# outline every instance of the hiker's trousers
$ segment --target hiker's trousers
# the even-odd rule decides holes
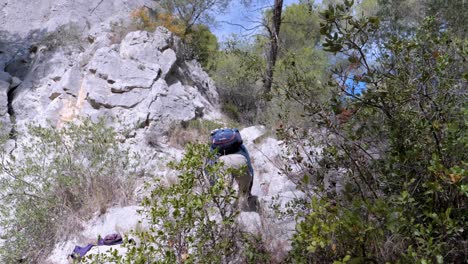
[[[250,189],[252,177],[248,168],[248,161],[243,155],[239,154],[230,154],[219,157],[224,163],[225,169],[229,168],[233,168],[242,172],[240,175],[232,175],[235,179],[238,185],[239,189],[239,202],[242,207],[247,206],[247,201],[250,194]],[[239,169],[244,168],[243,171]]]

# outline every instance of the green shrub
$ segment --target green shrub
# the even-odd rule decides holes
[[[133,26],[137,29],[152,32],[159,26],[165,27],[166,28],[177,36],[182,40],[182,45],[178,48],[184,50],[181,52],[182,58],[179,59],[189,60],[196,59],[206,71],[215,66],[213,61],[217,54],[219,46],[216,36],[214,35],[206,25],[200,24],[191,25],[188,29],[186,24],[178,17],[163,10],[155,10],[145,7],[141,7],[134,10],[131,15],[133,22]]]
[[[144,218],[150,224],[147,229],[133,232],[139,242],[137,245],[128,243],[124,246],[129,250],[126,256],[120,256],[109,254],[105,255],[89,256],[90,261],[101,261],[108,260],[121,263],[244,263],[246,259],[255,260],[262,256],[260,242],[240,230],[236,220],[239,213],[236,207],[237,199],[237,192],[233,187],[234,180],[231,175],[232,169],[224,170],[221,163],[212,165],[207,161],[214,159],[214,153],[211,153],[207,145],[196,145],[188,144],[182,161],[169,164],[177,173],[177,178],[174,183],[164,183],[157,179],[150,195],[143,200],[142,205],[144,209],[141,212]]]
[[[234,46],[218,54],[215,60],[215,65],[210,73],[215,81],[223,108],[229,116],[237,122],[244,124],[254,124],[256,121],[256,114],[258,102],[261,98],[260,90],[261,86],[258,82],[261,78],[264,62],[260,55],[253,51],[248,47],[243,47],[242,44],[236,43]]]
[[[222,104],[222,108],[221,109],[226,115],[234,120],[236,120],[240,121],[241,119],[241,115],[239,110],[237,106],[230,102],[227,102]]]
[[[190,29],[189,33],[185,36],[184,42],[187,43],[187,49],[186,59],[196,59],[202,66],[204,70],[209,71],[213,69],[216,65],[215,59],[218,53],[219,47],[218,41],[216,36],[211,32],[207,26],[203,25],[196,25]]]
[[[355,17],[349,14],[352,0],[344,4],[330,5],[322,14],[321,32],[325,39],[323,49],[348,59],[348,65],[343,64],[333,70],[329,85],[334,90],[328,102],[317,99],[300,83],[291,82],[288,96],[304,101],[305,119],[320,129],[313,133],[307,128],[288,128],[278,131],[290,149],[288,166],[283,172],[293,177],[292,168],[302,168],[301,173],[294,175],[299,188],[310,197],[299,211],[294,211],[298,220],[289,261],[296,263],[462,263],[467,257],[466,246],[467,172],[466,99],[466,77],[463,57],[467,57],[466,39],[457,38],[440,20],[430,17],[426,18],[417,31],[409,36],[394,36],[386,39],[379,28],[379,19],[375,17]],[[367,52],[376,38],[384,47],[374,47],[382,53],[372,64]],[[349,84],[344,83],[347,78],[353,78],[355,83],[366,82],[366,90],[361,94],[355,94]],[[332,185],[331,191],[322,187],[326,179],[330,181],[333,175],[343,186],[342,191]],[[310,147],[322,147],[321,155],[317,155]]]
[[[116,135],[114,130],[105,126],[104,121],[94,123],[87,119],[78,124],[68,124],[62,129],[35,127],[29,127],[28,141],[24,141],[18,148],[23,154],[19,160],[5,153],[2,160],[0,188],[2,194],[0,199],[0,227],[4,241],[0,248],[0,262],[5,263],[16,263],[20,260],[29,263],[42,262],[55,244],[80,228],[81,221],[86,220],[96,212],[105,213],[107,207],[127,203],[132,199],[133,187],[132,171],[136,164],[131,162],[132,155],[126,150],[119,147],[115,139]]]

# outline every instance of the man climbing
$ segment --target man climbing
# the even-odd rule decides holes
[[[243,211],[256,211],[256,197],[251,195],[251,189],[252,189],[254,173],[249,154],[244,144],[238,129],[221,128],[223,129],[217,129],[211,132],[211,149],[218,152],[217,153],[219,160],[223,160],[225,168],[233,168],[238,172],[232,175],[235,179],[238,185],[239,191],[238,198],[239,209]]]

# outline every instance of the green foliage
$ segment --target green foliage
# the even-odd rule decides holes
[[[311,48],[315,47],[320,40],[319,25],[319,18],[317,12],[309,8],[304,4],[293,4],[286,7],[284,11],[283,16],[280,34],[280,41],[283,48],[289,51],[300,50],[306,47]]]
[[[80,228],[80,222],[98,211],[104,213],[107,207],[116,203],[126,203],[131,197],[133,188],[132,171],[135,164],[130,164],[130,153],[117,145],[115,132],[110,128],[106,127],[103,121],[95,123],[84,119],[80,125],[68,124],[61,129],[29,127],[29,140],[20,145],[18,150],[22,152],[22,158],[18,159],[3,152],[2,160],[0,188],[1,192],[0,203],[0,226],[4,241],[0,248],[0,259],[2,263],[16,263],[21,260],[30,263],[41,262],[56,242]]]
[[[196,25],[191,29],[189,34],[187,34],[185,42],[187,43],[192,50],[191,52],[192,56],[189,57],[192,59],[196,59],[202,65],[205,70],[209,71],[215,65],[213,61],[216,56],[218,52],[219,47],[217,39],[215,35],[211,32],[207,26],[203,25]]]
[[[463,39],[467,39],[467,34],[466,23],[468,20],[468,11],[466,7],[466,3],[463,1],[451,0],[447,1],[429,0],[425,2],[425,6],[427,14],[436,17],[441,17],[442,23],[446,24],[446,28],[450,30],[453,34],[455,36]]]
[[[270,253],[267,251],[266,246],[262,237],[249,234],[244,236],[243,241],[245,248],[245,263],[254,264],[263,264],[272,263]]]
[[[133,22],[137,29],[152,32],[159,26],[165,27],[177,36],[181,38],[183,45],[179,48],[184,50],[182,51],[183,59],[189,60],[196,59],[203,66],[205,70],[210,70],[213,65],[213,61],[218,51],[219,45],[216,37],[209,29],[206,25],[198,24],[191,25],[188,28],[184,21],[175,15],[159,10],[155,11],[146,7],[142,7],[134,10],[131,15]]]
[[[289,51],[278,61],[275,85],[275,96],[270,107],[270,113],[278,117],[282,120],[287,121],[284,125],[304,125],[304,122],[308,122],[304,115],[311,112],[314,102],[323,101],[327,101],[329,94],[329,88],[323,85],[326,81],[328,76],[326,74],[328,66],[327,59],[323,51],[318,50],[312,47],[305,47],[296,51]],[[311,97],[313,101],[310,102]]]
[[[282,50],[276,65],[274,87],[275,94],[271,99],[268,112],[269,116],[265,118],[269,124],[276,124],[279,116],[282,120],[288,120],[287,124],[303,124],[304,118],[304,106],[310,105],[303,100],[313,97],[326,99],[327,91],[322,84],[326,79],[327,75],[328,61],[326,53],[316,47],[320,39],[318,12],[307,7],[306,4],[294,4],[286,7],[282,24],[280,38],[282,45]],[[305,92],[309,96],[304,96]]]
[[[305,114],[311,124],[328,134],[310,133],[309,129],[288,128],[279,130],[279,134],[291,150],[289,163],[284,172],[292,176],[292,167],[302,168],[301,174],[294,177],[299,187],[311,197],[303,209],[296,213],[299,221],[289,259],[293,263],[371,263],[397,262],[404,263],[462,263],[466,258],[466,206],[467,154],[465,150],[468,143],[466,118],[467,108],[465,97],[467,81],[464,77],[467,40],[455,37],[452,30],[438,18],[426,17],[412,36],[396,35],[388,38],[381,32],[379,17],[355,17],[351,15],[352,1],[344,1],[344,4],[332,5],[322,12],[321,32],[324,37],[324,49],[348,59],[349,64],[342,64],[335,68],[327,85],[333,89],[330,100],[326,102],[316,99],[313,94],[303,93],[301,78],[289,82],[288,96],[303,97]],[[345,81],[351,77],[357,82],[366,82],[366,89],[362,95],[356,95]],[[343,186],[342,190],[332,186],[330,190],[319,187],[327,181],[332,181],[334,176]],[[308,150],[315,146],[324,146],[320,155]],[[380,54],[378,58],[369,59],[372,54]],[[377,40],[382,46],[374,45],[373,40]]]
[[[465,1],[451,0],[446,1],[433,0],[364,0],[356,9],[372,16],[376,15],[381,19],[382,23],[379,34],[389,36],[395,35],[406,36],[410,36],[416,32],[420,23],[422,22],[425,16],[430,16],[437,17],[439,22],[447,29],[451,31],[454,37],[466,38],[467,34],[466,27],[466,22],[468,18],[468,12]]]
[[[133,232],[140,241],[139,245],[127,244],[128,252],[126,256],[89,256],[93,260],[99,258],[121,263],[225,263],[242,262],[246,257],[251,260],[265,255],[257,254],[256,248],[251,245],[254,241],[257,248],[259,242],[252,238],[247,234],[242,234],[237,224],[236,219],[239,213],[236,207],[237,199],[237,192],[233,187],[234,180],[231,175],[232,169],[224,170],[221,163],[210,165],[209,160],[213,160],[215,154],[211,153],[207,145],[188,145],[183,159],[179,162],[169,164],[177,173],[177,177],[172,183],[164,183],[157,179],[153,186],[150,195],[143,200],[142,205],[144,209],[141,212],[150,225],[147,229]],[[243,241],[249,245],[246,250]]]
[[[213,23],[214,19],[214,14],[224,12],[228,6],[230,0],[162,0],[157,2],[162,8],[170,12],[178,17],[182,21],[185,28],[185,32],[184,35],[190,31],[193,25],[202,23],[207,24]]]
[[[382,21],[381,32],[383,34],[388,34],[388,36],[395,35],[400,35],[400,36],[412,34],[425,15],[424,12],[424,5],[426,1],[416,0],[379,0],[378,3],[376,15],[380,17]]]
[[[223,111],[234,120],[246,124],[262,123],[272,125],[277,123],[278,115],[284,116],[288,112],[288,117],[300,123],[304,119],[300,116],[303,108],[293,98],[284,96],[289,87],[289,83],[296,73],[300,73],[304,83],[310,83],[314,85],[308,87],[310,91],[314,91],[317,95],[323,92],[322,86],[316,84],[324,79],[327,66],[327,59],[323,51],[315,47],[320,39],[319,24],[319,19],[316,11],[311,9],[306,3],[301,4],[293,4],[285,8],[279,38],[279,52],[274,74],[273,87],[275,94],[270,96],[265,96],[261,90],[266,64],[266,55],[270,47],[268,37],[259,35],[251,42],[244,41],[235,36],[227,42],[224,50],[214,59],[215,63],[210,72],[217,85],[220,96]],[[259,102],[267,101],[266,109],[259,111]],[[268,20],[272,13],[269,11],[264,13],[264,19]]]
[[[216,59],[216,63],[214,69],[211,73],[216,83],[222,104],[223,110],[227,113],[229,117],[238,122],[248,124],[252,124],[256,119],[255,113],[257,107],[257,103],[260,97],[260,87],[257,81],[261,79],[262,70],[264,66],[264,60],[255,48],[247,44],[234,39],[229,45],[228,49],[219,53]]]

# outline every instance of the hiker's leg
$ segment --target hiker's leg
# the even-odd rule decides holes
[[[220,158],[224,163],[226,168],[243,169],[239,175],[232,175],[234,176],[239,188],[239,197],[241,208],[246,206],[248,198],[250,194],[250,189],[252,178],[248,170],[246,165],[248,160],[242,155],[238,154],[232,154],[230,155],[221,156]]]
[[[250,182],[248,192],[250,197],[252,195],[251,192],[253,185],[253,177],[250,177]]]

